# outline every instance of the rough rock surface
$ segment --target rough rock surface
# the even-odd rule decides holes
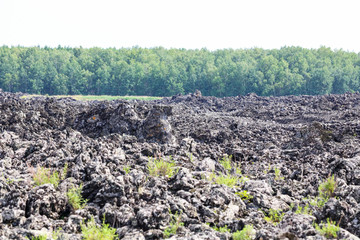
[[[146,102],[141,101],[81,102],[67,98],[59,99],[42,97],[22,100],[19,94],[0,92],[0,239],[24,239],[46,233],[50,238],[52,232],[62,228],[63,239],[81,239],[80,223],[93,217],[99,225],[104,218],[106,223],[115,228],[120,239],[162,239],[164,230],[173,219],[169,211],[181,213],[181,220],[184,224],[171,239],[231,239],[231,234],[215,231],[213,226],[226,227],[233,233],[250,224],[254,227],[257,239],[326,239],[314,228],[314,223],[320,224],[328,219],[336,222],[341,228],[338,239],[356,239],[360,234],[360,94],[317,96],[260,97],[253,94],[228,98],[203,97],[199,93]],[[296,208],[306,204],[317,196],[319,184],[331,175],[335,176],[337,184],[334,194],[322,208],[310,205],[311,215],[295,213]],[[210,176],[225,174],[240,176],[239,171],[227,170],[220,164],[220,158],[232,155],[232,163],[241,169],[241,176],[245,179],[233,187],[214,183]],[[174,176],[149,176],[148,165],[152,157],[168,159],[172,157],[178,169]],[[68,168],[66,176],[62,176],[58,186],[51,184],[35,186],[33,176],[37,167],[44,167],[60,173],[66,164]],[[67,199],[66,193],[72,185],[83,186],[81,195],[88,201],[84,209],[74,210]],[[284,212],[282,220],[276,224],[263,220],[272,208]],[[241,198],[237,193],[245,189],[252,199]]]

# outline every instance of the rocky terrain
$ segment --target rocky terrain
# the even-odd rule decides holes
[[[115,229],[119,239],[163,239],[177,212],[181,223],[177,231],[165,236],[171,239],[233,239],[233,233],[251,225],[253,229],[248,239],[327,239],[319,230],[329,220],[339,226],[337,239],[359,239],[360,233],[360,94],[312,96],[260,97],[253,94],[228,98],[204,97],[199,93],[146,102],[141,101],[81,102],[67,98],[59,99],[42,97],[22,100],[19,94],[0,92],[0,239],[31,239],[46,234],[50,240],[53,232],[59,232],[58,239],[82,239],[82,226],[93,217],[99,226],[104,222]],[[174,163],[173,174],[154,174],[149,171],[155,160]],[[69,201],[68,191],[78,185],[82,198],[88,201],[78,209]],[[35,178],[40,176],[39,169],[48,169],[51,174],[58,173],[57,183],[37,184]],[[336,183],[334,190],[325,201],[320,186],[333,176]],[[221,177],[235,180],[234,184],[218,181]],[[231,160],[230,167],[224,163]]]

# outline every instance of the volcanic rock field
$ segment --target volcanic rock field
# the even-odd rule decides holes
[[[53,98],[49,97],[21,98],[21,94],[0,92],[0,239],[30,239],[46,234],[49,240],[54,232],[58,232],[58,239],[82,239],[82,226],[93,218],[98,226],[104,223],[115,229],[119,239],[209,239],[233,239],[233,233],[240,231],[246,226],[251,226],[250,239],[357,239],[360,234],[360,93],[338,95],[310,96],[261,97],[254,94],[225,98],[205,97],[198,93],[174,96],[153,101],[76,101],[70,98]],[[77,210],[70,202],[67,192],[77,186],[85,202]],[[36,184],[41,169],[59,177],[57,183]],[[317,228],[325,227],[328,221],[339,227],[336,237],[325,236]],[[170,163],[173,173],[151,172],[156,161]],[[324,201],[321,185],[333,179],[335,187]],[[178,216],[178,230],[168,235],[164,234]]]

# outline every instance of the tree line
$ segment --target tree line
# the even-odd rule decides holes
[[[168,96],[193,92],[197,89],[201,91],[203,95],[210,95],[220,97],[242,95],[253,92],[259,95],[268,96],[295,95],[305,94],[310,95],[351,92],[358,91],[360,86],[360,54],[323,47],[316,49],[307,49],[299,47],[284,47],[280,49],[267,50],[259,48],[245,49],[227,49],[212,51],[205,49],[196,50],[155,48],[141,48],[137,47],[117,49],[113,48],[104,49],[98,48],[87,49],[62,47],[55,48],[43,47],[13,47],[1,46],[0,51],[0,86],[4,91],[29,93],[33,94],[66,95],[80,94],[85,95],[133,95]]]

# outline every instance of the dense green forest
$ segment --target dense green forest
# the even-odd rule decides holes
[[[271,96],[308,94],[312,95],[334,93],[343,93],[349,91],[358,91],[360,86],[360,54],[338,50],[334,51],[329,48],[309,49],[298,47],[284,47],[280,49],[268,50],[256,48],[235,50],[229,49],[210,51],[205,49],[197,50],[153,48],[142,48],[136,47],[119,49],[111,48],[107,49],[95,48],[88,49],[80,48],[68,48],[12,47],[2,46],[0,50],[0,87],[5,91],[18,92],[18,91],[35,94],[58,94],[126,95],[168,96],[178,94],[185,94],[199,89],[203,95],[224,96],[231,96],[242,95],[253,92],[259,95]]]

